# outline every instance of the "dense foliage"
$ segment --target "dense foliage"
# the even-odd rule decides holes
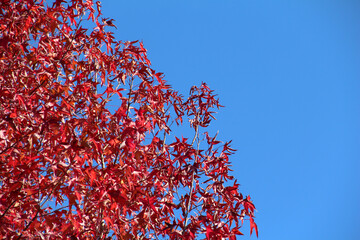
[[[111,31],[115,27],[113,19],[102,19],[100,2],[93,4],[91,0],[54,1],[48,6],[42,1],[28,0],[16,1],[2,0],[0,4],[0,227],[0,236],[4,239],[55,239],[59,238],[84,239],[192,239],[204,237],[208,239],[236,239],[244,220],[250,221],[250,231],[257,230],[253,217],[255,208],[249,197],[243,197],[236,182],[229,173],[229,157],[234,151],[228,142],[224,143],[205,131],[214,117],[214,111],[221,106],[212,90],[204,83],[200,86],[191,88],[189,96],[184,98],[164,82],[162,74],[153,70],[142,43],[116,41]],[[188,138],[173,136],[188,122],[194,134]]]

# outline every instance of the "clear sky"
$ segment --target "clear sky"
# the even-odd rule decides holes
[[[204,81],[217,92],[221,102],[225,107],[217,115],[218,120],[211,125],[211,132],[220,131],[219,136],[222,140],[233,140],[233,147],[239,150],[232,158],[234,174],[241,184],[241,191],[251,196],[257,208],[256,219],[259,229],[259,240],[340,240],[360,240],[360,15],[360,0],[238,0],[234,1],[204,0],[165,0],[161,1],[151,0],[115,1],[103,0],[102,6],[104,17],[114,18],[117,29],[113,29],[118,40],[142,40],[155,70],[165,73],[166,79],[177,91],[187,94],[192,85],[197,85]],[[249,229],[243,229],[245,236],[238,239],[256,239],[255,235],[249,237]]]

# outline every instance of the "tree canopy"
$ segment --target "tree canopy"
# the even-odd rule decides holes
[[[250,233],[257,228],[254,219],[255,208],[249,196],[243,196],[239,191],[239,185],[230,173],[230,156],[234,151],[228,142],[223,142],[206,131],[216,112],[221,106],[215,94],[205,83],[191,88],[189,96],[184,97],[167,84],[163,74],[153,69],[142,42],[136,41],[118,41],[113,37],[114,19],[102,18],[100,1],[94,4],[91,0],[54,1],[48,5],[42,1],[29,0],[23,1],[2,0],[0,4],[0,199],[0,237],[8,239],[63,239],[196,239],[200,237],[208,239],[236,239],[245,220],[250,222]],[[193,134],[187,138],[178,133],[187,128],[192,128]]]

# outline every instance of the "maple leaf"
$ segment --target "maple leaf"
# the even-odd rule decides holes
[[[114,19],[104,18],[106,19],[102,19],[103,24],[106,24],[104,25],[115,27],[116,29],[118,28],[114,25],[113,21],[116,21]]]
[[[257,238],[258,236],[258,229],[257,225],[254,221],[253,217],[251,215],[250,217],[250,233],[251,235],[254,228],[255,230]]]

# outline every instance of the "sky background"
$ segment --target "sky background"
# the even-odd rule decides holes
[[[257,209],[256,216],[260,240],[323,240],[360,240],[360,93],[360,0],[297,0],[290,1],[270,0],[237,0],[231,1],[199,0],[165,1],[151,0],[115,1],[103,0],[102,9],[104,17],[114,18],[117,29],[112,30],[118,40],[142,40],[155,70],[165,73],[165,79],[177,90],[186,95],[192,85],[198,85],[203,81],[216,91],[224,108],[217,115],[218,120],[212,123],[210,131],[214,133],[219,130],[219,138],[223,140],[233,140],[232,146],[239,150],[232,157],[234,174],[241,186],[241,192],[251,195]],[[242,230],[246,235],[238,239],[256,239],[255,235],[249,237],[249,229],[245,226]]]

